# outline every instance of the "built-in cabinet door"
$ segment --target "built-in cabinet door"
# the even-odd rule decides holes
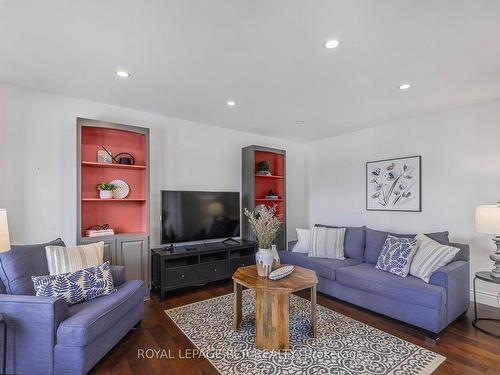
[[[131,280],[135,279],[144,280],[149,290],[149,283],[148,238],[146,237],[136,237],[132,238],[116,238],[116,264],[125,266],[127,280]]]

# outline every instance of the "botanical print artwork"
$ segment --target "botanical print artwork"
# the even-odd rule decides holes
[[[408,211],[421,211],[421,156],[415,156],[413,157],[401,158],[370,162],[366,163],[366,206],[367,210]]]

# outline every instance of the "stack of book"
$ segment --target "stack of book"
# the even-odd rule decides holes
[[[102,229],[100,230],[87,230],[86,232],[86,236],[89,237],[109,236],[114,235],[114,229]]]

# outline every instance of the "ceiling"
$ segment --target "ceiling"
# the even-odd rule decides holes
[[[0,81],[21,86],[234,129],[306,142],[414,116],[485,100],[500,96],[500,0],[317,0],[313,1],[295,0],[44,0],[0,0]],[[327,50],[323,45],[328,39],[338,39],[341,43],[337,49]],[[120,79],[113,73],[118,69],[125,69],[133,75],[128,79]],[[413,84],[409,90],[402,91],[397,88],[403,81]],[[229,108],[225,102],[233,98],[237,105]]]

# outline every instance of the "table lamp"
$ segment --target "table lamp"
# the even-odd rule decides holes
[[[479,233],[491,234],[496,236],[492,239],[497,247],[495,252],[489,256],[494,263],[494,269],[490,272],[491,276],[500,279],[500,202],[496,205],[481,205],[476,208],[475,219],[475,231]]]
[[[7,217],[7,213],[5,209],[0,209],[0,252],[6,252],[10,250],[10,239],[9,234]],[[2,373],[6,375],[6,361],[7,339],[7,325],[4,319],[2,314],[0,314],[0,322],[3,326],[3,356]]]

